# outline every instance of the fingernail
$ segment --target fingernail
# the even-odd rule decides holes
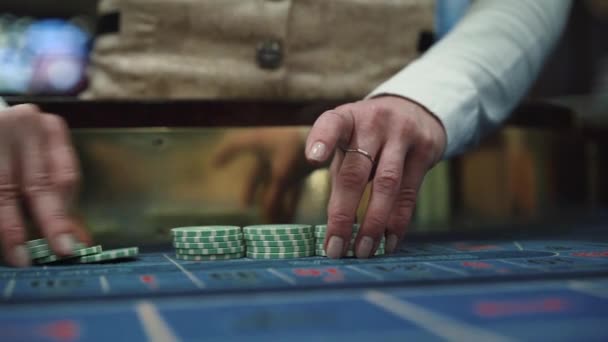
[[[320,142],[316,142],[311,148],[309,157],[314,160],[321,161],[322,161],[325,155],[326,149],[326,145]]]
[[[30,257],[27,248],[23,245],[19,245],[13,249],[13,253],[12,255],[13,261],[17,267],[28,267],[30,264]]]
[[[64,233],[65,234],[61,234],[56,237],[55,241],[60,253],[67,255],[72,255],[74,251],[75,243],[74,239],[70,234]]]
[[[337,236],[332,236],[329,241],[327,246],[327,255],[329,258],[336,259],[340,258],[342,255],[344,244],[344,242],[342,238]]]
[[[357,248],[356,254],[358,258],[368,258],[370,255],[374,245],[374,241],[371,237],[367,236],[366,236],[362,238],[361,239]]]
[[[386,241],[386,251],[389,253],[393,253],[395,250],[399,241],[397,235],[393,234],[389,235]]]

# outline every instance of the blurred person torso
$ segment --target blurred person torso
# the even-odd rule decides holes
[[[100,35],[96,40],[89,72],[90,84],[84,98],[138,98],[277,99],[360,98],[415,59],[426,44],[434,26],[434,0],[132,0],[101,0],[100,16],[114,15],[118,19],[117,31]]]

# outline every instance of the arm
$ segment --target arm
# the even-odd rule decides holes
[[[359,258],[366,258],[373,254],[385,236],[387,252],[393,251],[406,232],[414,210],[417,193],[427,171],[443,157],[455,155],[474,143],[484,131],[499,124],[526,92],[563,27],[570,4],[568,0],[479,0],[469,11],[462,22],[440,42],[422,57],[375,90],[370,96],[374,98],[345,105],[324,113],[318,118],[307,139],[306,156],[311,163],[326,162],[339,145],[363,150],[373,157],[371,161],[358,153],[335,153],[332,164],[332,190],[328,206],[328,224],[325,245],[327,256],[338,259],[351,247]],[[370,177],[372,186],[370,200],[353,247],[349,243],[352,237],[352,227],[357,209]]]
[[[546,57],[559,37],[566,22],[571,0],[523,0],[515,1],[493,0],[479,0],[474,3],[460,23],[443,39],[420,58],[373,91],[369,96],[394,95],[408,99],[423,106],[440,120],[446,131],[448,141],[443,157],[449,157],[461,152],[477,142],[482,134],[499,125],[508,115],[526,93],[539,72]]]

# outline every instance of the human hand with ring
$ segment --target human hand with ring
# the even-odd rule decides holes
[[[312,164],[321,164],[333,155],[331,170],[332,188],[328,208],[327,237],[324,245],[329,258],[339,258],[345,254],[349,247],[356,212],[368,182],[372,183],[371,197],[355,243],[355,253],[358,258],[366,258],[374,254],[383,236],[386,236],[386,251],[390,253],[394,251],[404,235],[412,216],[418,191],[426,173],[442,158],[446,143],[446,133],[440,121],[423,107],[404,98],[393,96],[382,96],[343,105],[324,113],[318,118],[308,136],[306,143],[306,157]]]

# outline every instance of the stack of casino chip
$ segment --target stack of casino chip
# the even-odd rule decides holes
[[[312,225],[292,224],[280,224],[278,225],[260,225],[248,226],[243,228],[244,237],[247,245],[247,250],[246,254],[248,258],[257,259],[287,259],[315,256],[314,241],[314,229]]]
[[[26,243],[30,256],[34,263],[39,264],[62,263],[92,263],[116,260],[128,258],[135,258],[138,254],[138,247],[132,247],[106,251],[103,251],[102,246],[98,245],[88,247],[82,243],[74,242],[72,255],[61,257],[53,253],[46,239],[37,239],[28,241]]]
[[[173,243],[177,259],[187,261],[200,261],[223,260],[242,258],[245,252],[245,246],[243,240],[243,235],[240,227],[236,226],[197,226],[195,227],[186,227],[174,228],[171,230],[173,237]]]
[[[324,244],[327,231],[327,225],[317,225],[314,232],[315,238],[315,245],[316,247],[315,252],[317,256],[326,256],[326,252],[324,249]],[[350,242],[349,247],[346,254],[347,257],[351,257],[355,256],[355,241],[357,236],[359,232],[360,224],[354,224]],[[383,237],[374,255],[376,256],[385,254],[385,238]]]

